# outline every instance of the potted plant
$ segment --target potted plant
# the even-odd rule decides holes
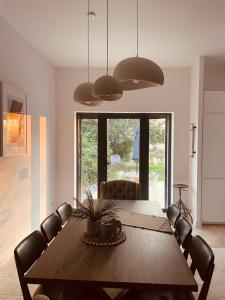
[[[104,200],[100,198],[99,200],[94,200],[90,191],[86,191],[87,197],[85,204],[83,204],[78,200],[76,199],[77,208],[73,210],[72,216],[78,220],[82,220],[86,219],[87,221],[87,234],[93,237],[98,237],[100,234],[100,230],[101,222],[108,222],[113,219],[117,218],[117,213],[119,209],[118,204],[118,202],[114,202],[113,200]]]

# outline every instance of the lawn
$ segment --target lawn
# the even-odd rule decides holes
[[[117,179],[117,172],[121,171],[126,172],[136,172],[136,163],[132,161],[128,162],[124,162],[118,163],[114,165],[111,164],[110,167],[110,180],[115,179]],[[157,164],[151,164],[149,167],[149,174],[155,173],[158,174],[158,181],[164,181],[165,179],[165,167],[163,163],[159,163]]]

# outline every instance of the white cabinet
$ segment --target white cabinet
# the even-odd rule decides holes
[[[203,128],[203,154],[202,177],[204,178],[225,178],[225,113],[220,114],[216,113],[204,113]]]
[[[223,91],[218,92],[214,91],[207,91],[204,95],[203,129],[202,159],[202,223],[225,223],[225,92]]]
[[[225,221],[225,179],[203,179],[202,182],[202,222],[205,223],[224,223]]]

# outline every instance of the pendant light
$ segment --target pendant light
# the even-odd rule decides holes
[[[107,74],[103,76],[102,76],[95,81],[93,88],[94,95],[99,99],[107,101],[114,101],[120,99],[123,93],[122,87],[121,86],[118,80],[108,74],[108,26],[109,20],[108,22],[109,11],[108,4],[108,0],[107,1]]]
[[[90,77],[90,58],[89,60],[90,52],[90,45],[89,47],[90,41],[90,26],[89,21],[91,16],[92,17],[93,12],[90,12],[90,0],[88,0],[88,14],[87,12],[88,20],[88,69],[88,81],[80,84],[81,85],[78,85],[74,92],[73,99],[74,97],[74,101],[84,105],[91,106],[95,106],[99,105],[103,103],[104,102],[96,98],[93,94],[93,83],[91,83],[89,79]]]
[[[138,56],[139,46],[139,4],[138,0],[137,1],[137,53],[136,57],[127,58],[118,63],[114,70],[113,76],[119,80],[124,90],[133,90],[156,86],[163,85],[164,81],[164,77],[163,72],[157,64],[150,60]]]

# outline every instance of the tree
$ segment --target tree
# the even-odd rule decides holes
[[[82,119],[81,124],[81,177],[82,185],[85,189],[89,187],[91,185],[97,182],[97,166],[98,160],[97,162],[98,157],[97,140],[98,130],[97,126],[98,124],[96,119]]]
[[[163,119],[151,119],[149,123],[149,134],[150,144],[155,145],[159,144],[163,144],[165,141],[165,120]]]
[[[132,150],[132,146],[134,142],[135,131],[135,127],[139,125],[139,121],[136,119],[109,119],[108,122],[107,133],[108,131],[108,155],[110,156],[113,154],[117,154],[121,156],[121,157],[124,161],[128,161],[130,158],[130,154]]]

